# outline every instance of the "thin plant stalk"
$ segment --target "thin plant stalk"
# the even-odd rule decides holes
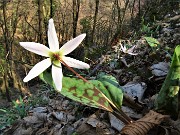
[[[113,107],[114,108],[117,110],[118,110],[118,111],[122,116],[117,118],[121,119],[125,124],[129,124],[133,122],[133,120],[128,116],[120,109],[115,106],[112,102],[113,101],[110,101],[102,92],[103,95],[106,99]],[[85,82],[87,83],[91,83],[79,74],[72,68],[65,63],[62,59],[59,59],[64,66],[65,66],[77,76]],[[116,113],[114,112],[113,114],[116,114],[116,117],[118,115],[117,111]],[[98,91],[100,90],[95,87]],[[121,117],[123,116],[123,118]]]

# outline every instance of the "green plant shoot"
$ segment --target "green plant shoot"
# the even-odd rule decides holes
[[[157,110],[165,110],[170,113],[178,115],[178,96],[180,84],[180,45],[178,45],[175,49],[174,54],[172,60],[170,69],[164,82],[161,89],[156,101],[155,104]]]
[[[158,40],[152,37],[144,37],[148,44],[152,47],[156,47],[160,44]]]

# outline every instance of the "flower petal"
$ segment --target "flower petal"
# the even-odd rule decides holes
[[[59,44],[56,32],[54,24],[53,19],[51,19],[49,20],[48,31],[48,41],[50,49],[50,50],[54,52],[59,50]]]
[[[133,46],[127,50],[128,53],[132,53],[136,47],[136,45]]]
[[[89,64],[83,62],[69,57],[65,57],[65,55],[62,59],[68,66],[80,69],[86,69],[90,68]]]
[[[20,42],[20,45],[29,51],[30,51],[39,55],[48,57],[50,50],[49,48],[44,45],[40,44],[41,43],[29,42]]]
[[[128,54],[133,55],[138,55],[140,53],[130,53],[132,52],[128,53]]]
[[[121,44],[120,43],[121,49],[125,54],[127,50],[126,46],[124,46]]]
[[[23,79],[24,82],[28,82],[30,80],[34,78],[40,74],[45,70],[51,65],[51,61],[50,58],[46,58],[48,59],[45,59],[36,64],[29,72],[27,76]]]
[[[63,67],[59,66],[52,65],[52,77],[55,84],[56,89],[59,91],[61,91],[62,87],[62,79],[63,77],[62,68]]]
[[[64,54],[62,55],[66,55],[70,53],[76,48],[77,48],[77,46],[81,43],[84,38],[85,38],[86,34],[82,34],[77,37],[69,41],[63,45],[60,49],[60,51]]]

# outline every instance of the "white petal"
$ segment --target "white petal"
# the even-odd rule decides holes
[[[65,55],[62,59],[68,66],[80,69],[86,69],[90,68],[89,64],[83,62],[69,57],[65,57]]]
[[[20,45],[29,51],[30,51],[39,55],[48,57],[50,50],[49,48],[44,45],[40,44],[41,43],[29,42],[20,42]]]
[[[26,82],[27,82],[32,79],[39,75],[40,74],[45,70],[51,65],[51,61],[50,58],[46,58],[48,59],[45,59],[36,64],[30,71],[26,77],[25,77],[23,81]]]
[[[129,48],[127,52],[132,53],[134,50],[136,46],[135,44],[134,46],[130,47],[132,48]]]
[[[128,53],[128,54],[133,55],[138,55],[140,53],[130,53],[132,52]]]
[[[61,91],[62,87],[62,79],[63,77],[62,68],[63,67],[59,66],[52,65],[52,77],[55,84],[56,89],[59,91]]]
[[[49,20],[48,31],[48,41],[50,49],[50,50],[54,52],[59,50],[59,44],[56,32],[54,24],[53,19],[51,19]]]
[[[69,41],[63,45],[60,49],[60,51],[64,54],[62,55],[66,55],[70,53],[76,48],[77,48],[77,46],[81,43],[84,38],[85,38],[86,34],[82,34],[77,37]]]
[[[121,43],[120,45],[123,52],[127,52],[125,51],[127,50],[125,45],[124,47]]]

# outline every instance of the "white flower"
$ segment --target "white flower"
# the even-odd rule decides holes
[[[138,53],[133,53],[134,50],[136,46],[135,45],[128,49],[127,49],[125,45],[124,46],[121,44],[120,43],[121,49],[124,53],[126,53],[132,55],[138,55]]]
[[[68,57],[64,56],[72,52],[82,41],[85,38],[86,34],[82,34],[75,38],[71,40],[66,43],[59,49],[59,44],[55,29],[53,21],[53,19],[51,19],[49,20],[48,31],[48,40],[49,48],[39,43],[29,42],[20,42],[20,45],[26,49],[39,55],[47,57],[47,58],[36,64],[30,71],[23,81],[26,82],[34,78],[40,74],[52,65],[52,77],[55,84],[56,89],[59,91],[61,91],[62,87],[62,79],[63,77],[61,64],[61,60],[65,62],[68,66],[81,69],[86,69],[90,67],[89,65],[85,63],[75,59]]]

